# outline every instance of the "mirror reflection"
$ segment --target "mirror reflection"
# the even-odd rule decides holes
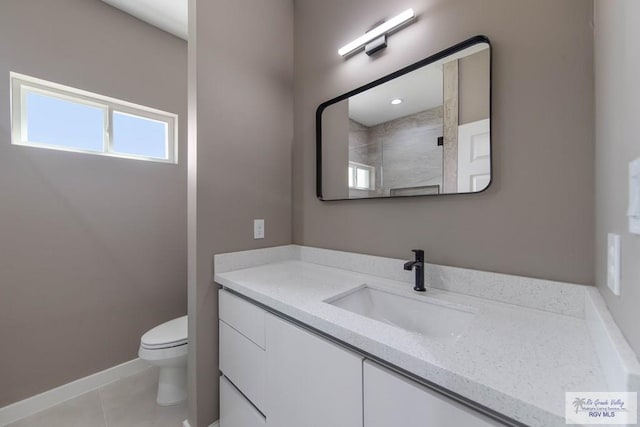
[[[485,41],[472,43],[466,42],[450,54],[433,62],[418,64],[411,70],[396,77],[391,76],[367,90],[357,90],[349,96],[339,97],[322,105],[319,109],[320,118],[319,141],[321,148],[321,185],[318,196],[324,200],[352,199],[468,193],[483,191],[491,182],[490,113],[490,45]]]

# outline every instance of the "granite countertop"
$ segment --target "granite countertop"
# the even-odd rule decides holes
[[[297,260],[291,260],[216,274],[216,282],[255,301],[426,380],[436,384],[526,425],[543,426],[565,425],[565,391],[607,391],[608,387],[584,319],[431,288],[426,294],[416,294],[406,283]],[[476,315],[455,338],[429,337],[401,329],[348,311],[325,302],[365,285],[442,305],[460,306]]]

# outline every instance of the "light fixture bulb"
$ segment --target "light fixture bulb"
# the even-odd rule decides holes
[[[391,103],[393,105],[398,105],[403,103],[403,99],[399,98],[398,98],[391,100],[390,104]]]
[[[358,49],[381,36],[390,32],[415,17],[415,13],[413,9],[409,9],[394,17],[371,30],[367,32],[362,36],[341,48],[338,52],[342,57]]]

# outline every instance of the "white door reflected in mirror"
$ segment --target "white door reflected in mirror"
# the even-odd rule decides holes
[[[462,193],[477,192],[484,190],[490,184],[491,176],[490,137],[490,120],[486,119],[475,122],[459,126],[458,131],[458,192]]]

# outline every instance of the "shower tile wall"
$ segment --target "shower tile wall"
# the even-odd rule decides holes
[[[442,185],[442,147],[437,145],[437,138],[442,136],[443,118],[443,107],[438,107],[367,128],[350,119],[349,146],[349,160],[376,167],[376,190],[368,193],[371,195],[389,195],[391,189],[401,188]],[[362,191],[354,190],[361,195]]]

